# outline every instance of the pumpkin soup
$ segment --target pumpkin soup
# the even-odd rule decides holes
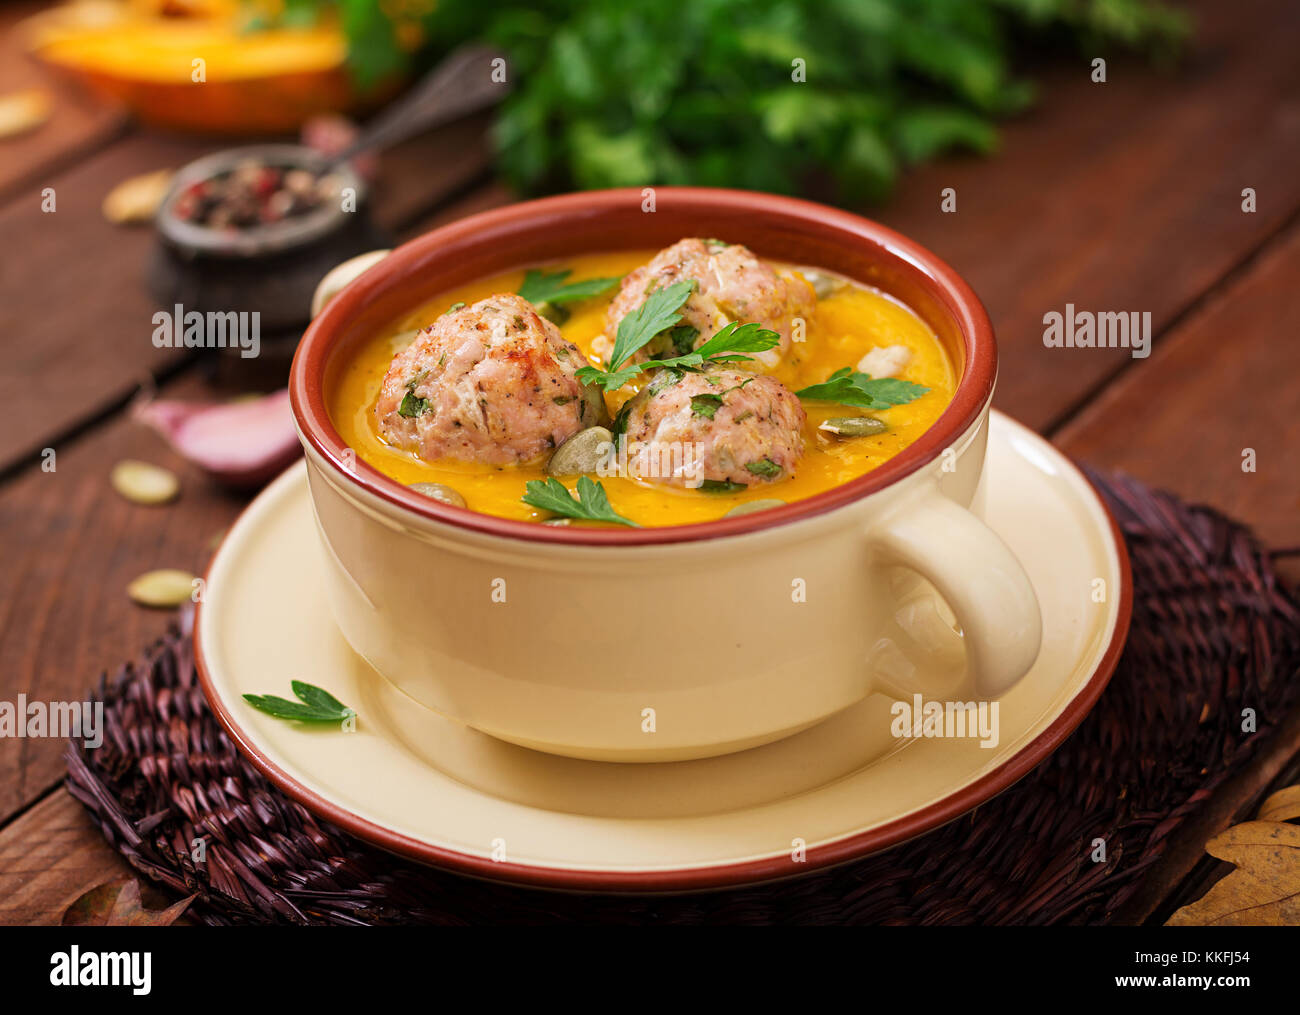
[[[335,378],[328,396],[334,426],[363,462],[441,501],[501,517],[557,524],[673,525],[707,521],[806,498],[857,478],[902,451],[937,420],[953,396],[957,379],[953,365],[935,335],[912,311],[886,294],[828,273],[758,259],[742,246],[709,239],[687,239],[663,251],[621,252],[576,257],[540,268],[505,273],[448,291],[406,315],[362,346]]]

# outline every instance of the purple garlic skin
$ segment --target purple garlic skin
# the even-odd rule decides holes
[[[154,400],[138,405],[131,415],[161,434],[176,452],[222,484],[243,489],[260,486],[289,466],[302,453],[293,419],[287,388],[264,396],[224,403],[195,403],[172,400]]]

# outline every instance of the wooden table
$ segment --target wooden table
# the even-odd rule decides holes
[[[1194,51],[1180,72],[1157,72],[1138,62],[1112,58],[1106,84],[1091,83],[1087,58],[1052,65],[1036,110],[1005,127],[1000,153],[988,160],[955,157],[913,172],[886,206],[867,212],[929,246],[968,278],[991,311],[1003,352],[996,404],[1083,461],[1123,470],[1245,520],[1272,545],[1300,544],[1300,298],[1300,62],[1294,57],[1300,10],[1291,0],[1245,0],[1231,5],[1202,3]],[[167,565],[201,572],[216,534],[232,521],[245,501],[213,487],[123,411],[143,385],[169,396],[200,398],[211,391],[191,353],[154,348],[143,274],[150,232],[110,226],[98,211],[107,189],[129,175],[183,162],[215,146],[213,141],[146,133],[59,84],[15,53],[9,27],[28,7],[0,11],[0,92],[43,81],[57,96],[57,114],[38,133],[0,143],[0,406],[0,525],[5,563],[0,570],[0,699],[80,700],[93,680],[161,633],[168,617],[131,604],[122,589],[139,572]],[[62,743],[50,740],[0,740],[0,922],[55,923],[69,901],[94,884],[130,872],[63,789]],[[379,220],[404,237],[512,198],[493,178],[483,123],[476,120],[422,139],[385,158],[377,191]],[[1126,919],[1142,921],[1196,875],[1205,836],[1243,814],[1300,750],[1300,715],[1214,800],[1148,878]],[[1043,345],[1043,314],[1071,303],[1080,309],[1151,312],[1156,348],[1144,361],[1123,350],[1049,349]],[[124,456],[160,462],[183,476],[183,496],[167,509],[132,506],[108,491],[107,472]],[[941,212],[939,191],[950,186],[957,194],[956,214]],[[44,187],[57,193],[56,213],[40,210]],[[56,449],[56,472],[41,471],[41,451]],[[1256,451],[1257,472],[1242,472],[1246,448]],[[1256,211],[1243,211],[1243,189],[1256,193]]]

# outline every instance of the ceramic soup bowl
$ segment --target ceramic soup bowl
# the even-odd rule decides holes
[[[417,702],[497,738],[555,754],[610,761],[669,761],[723,754],[769,742],[804,729],[876,692],[903,699],[990,700],[1023,677],[1038,653],[1041,615],[1020,562],[972,510],[982,475],[997,356],[991,324],[975,294],[949,267],[919,245],[869,220],[805,201],[729,190],[658,188],[651,212],[641,190],[580,193],[524,203],[467,218],[424,235],[384,257],[331,300],[306,332],[293,364],[290,389],[325,556],[329,599],[341,634],[377,671]],[[592,252],[666,246],[685,236],[720,236],[779,261],[830,269],[892,294],[925,320],[946,348],[960,379],[953,399],[935,425],[899,454],[857,480],[782,507],[702,524],[639,529],[543,526],[444,505],[407,488],[357,459],[330,422],[327,392],[352,351],[408,310],[450,288],[507,269]]]

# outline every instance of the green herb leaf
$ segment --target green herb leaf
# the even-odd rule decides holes
[[[444,313],[443,317],[449,315],[467,306],[465,302],[461,301],[452,304]]]
[[[416,396],[413,389],[408,390],[398,408],[398,415],[407,418],[414,418],[427,412],[433,407],[428,399]]]
[[[277,718],[295,721],[341,723],[356,715],[355,711],[341,702],[322,688],[300,681],[291,681],[291,688],[300,701],[293,701],[273,695],[262,695],[244,694],[243,699],[256,708]]]
[[[517,294],[538,308],[544,304],[552,305],[590,298],[601,294],[611,289],[621,281],[621,277],[601,277],[565,283],[572,270],[567,269],[549,274],[539,269],[529,269]]]
[[[372,0],[315,0],[320,8],[336,9],[348,41],[348,66],[362,82],[376,82],[471,38],[499,44],[508,53],[513,89],[501,105],[494,135],[497,164],[510,183],[527,192],[668,184],[740,186],[752,190],[798,193],[810,177],[831,176],[848,202],[883,196],[906,164],[955,148],[985,151],[995,139],[995,122],[1024,108],[1034,96],[1024,71],[1039,74],[1074,50],[1091,55],[1108,45],[1157,57],[1170,55],[1192,24],[1184,5],[1161,0],[837,0],[711,0],[707,3],[666,4],[659,0],[591,0],[578,4],[546,0],[447,0],[418,4],[377,4]],[[816,53],[807,81],[791,86],[792,62]],[[1025,53],[1038,51],[1053,58],[1024,62]],[[412,33],[425,40],[419,51],[409,51]]]
[[[690,325],[679,325],[667,331],[667,336],[674,352],[679,355],[685,355],[691,353],[695,342],[699,335],[699,329]]]
[[[633,355],[660,333],[677,325],[681,318],[680,309],[695,291],[697,283],[693,280],[683,280],[649,294],[639,307],[627,315],[620,321],[610,360],[610,369],[617,370]]]
[[[718,408],[722,407],[723,399],[720,395],[705,393],[692,396],[690,400],[692,413],[709,419],[713,419]]]
[[[341,713],[350,712],[351,710],[323,688],[301,681],[293,680],[291,684],[291,688],[296,697],[309,705],[320,709],[333,711]]]
[[[622,368],[606,371],[590,365],[579,368],[575,373],[576,379],[581,383],[587,385],[598,385],[603,387],[608,391],[616,390],[643,371],[643,364],[633,364]]]
[[[781,474],[783,468],[768,458],[764,458],[754,462],[748,463],[745,469],[754,474],[766,478],[774,478]]]
[[[699,488],[702,492],[719,493],[728,493],[742,491],[748,489],[746,484],[728,481],[714,480],[706,480],[702,481]]]
[[[837,402],[841,404],[877,411],[908,403],[928,393],[929,389],[897,378],[883,378],[875,379],[864,373],[854,371],[846,367],[834,372],[825,382],[804,388],[796,392],[797,397],[811,400]]]
[[[585,367],[577,371],[576,377],[583,383],[601,384],[607,390],[615,390],[641,372],[655,369],[698,372],[712,365],[722,365],[753,360],[748,353],[765,351],[779,345],[780,337],[778,333],[751,322],[743,324],[731,321],[696,350],[673,358],[655,360],[619,367],[618,362],[612,360],[613,369],[606,371],[593,367]]]
[[[630,401],[624,404],[614,419],[611,428],[611,433],[616,445],[626,434],[632,408]]]
[[[780,337],[778,333],[753,322],[745,323],[731,322],[721,329],[693,352],[707,360],[722,361],[724,354],[740,354],[766,351],[780,344]],[[729,357],[735,359],[745,359],[751,357],[745,356]]]
[[[580,476],[577,482],[577,495],[576,499],[558,479],[551,477],[544,481],[532,480],[526,484],[526,492],[522,499],[524,503],[565,517],[622,524],[631,527],[639,527],[636,523],[620,515],[612,509],[602,485],[587,476]]]

